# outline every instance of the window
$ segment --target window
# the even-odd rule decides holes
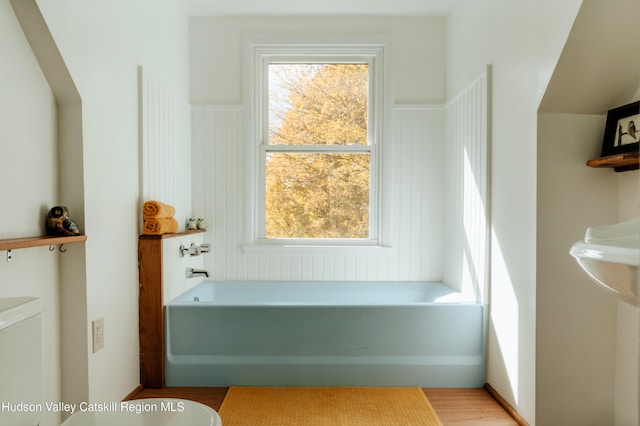
[[[285,47],[265,49],[258,54],[259,61],[256,112],[259,129],[258,136],[260,173],[257,180],[257,220],[258,238],[261,242],[288,244],[318,244],[363,245],[376,244],[378,233],[378,143],[381,93],[377,93],[381,54],[379,49],[336,48],[322,49],[311,47],[307,50],[298,47],[295,52]]]

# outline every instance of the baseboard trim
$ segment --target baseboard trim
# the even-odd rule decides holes
[[[520,426],[530,426],[528,422],[495,390],[489,383],[485,383],[484,388],[504,409]]]
[[[125,397],[123,400],[124,401],[129,401],[133,399],[138,393],[142,391],[144,385],[140,384],[138,386],[127,395]]]

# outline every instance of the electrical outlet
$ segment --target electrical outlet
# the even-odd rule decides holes
[[[93,354],[104,348],[104,318],[100,317],[92,321],[93,349]]]

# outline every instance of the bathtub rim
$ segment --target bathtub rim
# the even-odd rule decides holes
[[[165,306],[183,306],[204,307],[209,306],[232,307],[275,307],[279,308],[296,307],[383,307],[401,306],[403,307],[418,306],[472,304],[482,304],[477,300],[473,299],[454,289],[441,281],[334,281],[300,280],[279,281],[271,280],[228,280],[222,281],[204,280],[187,290],[168,302]],[[387,285],[408,287],[419,286],[425,287],[434,292],[433,300],[423,301],[409,301],[382,303],[325,302],[296,301],[292,302],[276,301],[269,302],[261,301],[243,301],[223,302],[212,300],[204,300],[198,301],[184,300],[188,295],[192,294],[202,287],[212,285],[251,285],[266,286],[283,284],[289,286],[299,285],[304,286],[314,285],[321,286],[332,286],[344,289],[344,286],[362,287],[370,285]]]

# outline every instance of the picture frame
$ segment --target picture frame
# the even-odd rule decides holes
[[[608,111],[601,154],[601,158],[628,152],[638,151],[640,146],[640,100],[630,104],[621,106]]]

